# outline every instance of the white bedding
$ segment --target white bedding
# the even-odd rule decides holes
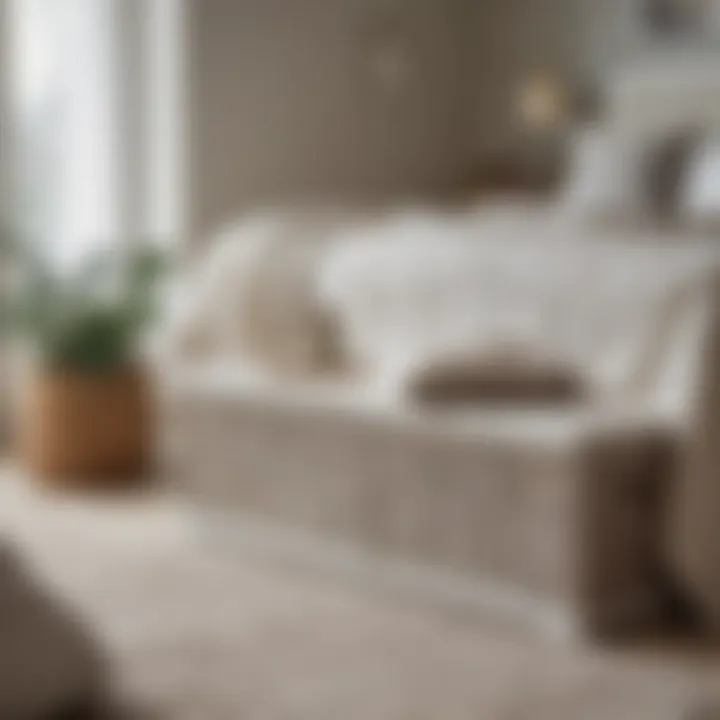
[[[378,216],[344,215],[336,212],[288,213],[242,222],[224,234],[200,269],[174,338],[180,345],[201,334],[205,357],[241,360],[278,377],[310,377],[328,370],[327,353],[335,353],[335,367],[392,397],[402,393],[406,378],[413,368],[438,354],[471,350],[480,354],[509,346],[518,352],[555,358],[578,368],[585,375],[597,401],[648,406],[670,412],[680,412],[692,388],[692,348],[698,344],[709,282],[717,265],[719,246],[699,239],[638,230],[614,231],[591,230],[544,206],[505,202],[475,210],[454,213],[416,209]]]

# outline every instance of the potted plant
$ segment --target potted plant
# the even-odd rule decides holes
[[[162,265],[159,253],[148,246],[126,252],[98,253],[71,270],[58,268],[32,242],[4,242],[3,246],[10,263],[12,283],[3,306],[3,326],[21,341],[23,377],[16,385],[16,438],[21,458],[33,474],[53,482],[104,483],[111,478],[140,478],[149,463],[152,445],[152,406],[147,375],[140,356],[141,339],[153,315],[154,290]]]

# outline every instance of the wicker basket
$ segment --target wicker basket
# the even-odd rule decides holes
[[[109,481],[125,482],[142,478],[148,468],[152,443],[151,398],[146,375],[136,367],[96,373],[57,371],[36,371],[26,379],[19,403],[18,442],[20,455],[26,467],[35,475],[47,481],[59,484],[104,486]]]

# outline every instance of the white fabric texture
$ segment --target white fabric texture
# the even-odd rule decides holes
[[[720,232],[720,134],[715,134],[706,138],[696,150],[691,160],[686,181],[682,195],[682,208],[683,218],[686,222]]]
[[[579,130],[571,140],[570,168],[560,202],[561,210],[570,217],[587,221],[610,221],[640,219],[649,215],[647,179],[648,139],[640,133],[625,132],[609,126],[598,126]]]
[[[329,213],[281,214],[253,218],[222,234],[200,267],[171,338],[176,349],[209,358],[237,360],[278,376],[311,377],[339,366],[392,396],[402,393],[409,372],[435,355],[457,352],[490,353],[506,348],[570,365],[585,375],[598,400],[681,406],[693,353],[682,358],[673,339],[690,332],[717,250],[710,245],[682,238],[675,242],[635,233],[584,231],[548,210],[508,207],[503,210],[452,214],[417,210],[366,218]]]
[[[440,241],[431,233],[403,236],[390,231],[387,236],[359,237],[331,248],[323,262],[320,283],[321,299],[339,319],[349,353],[373,380],[398,388],[412,367],[439,353],[496,351],[504,346],[576,367],[585,374],[598,400],[680,403],[690,369],[670,371],[676,339],[692,321],[712,250],[705,246],[632,244],[598,237],[596,242],[587,243],[552,237],[537,238],[538,224],[533,235],[528,228],[511,242],[456,228]]]
[[[160,341],[160,351],[175,356],[215,359],[222,358],[243,362],[260,372],[270,370],[274,373],[309,374],[322,365],[334,364],[331,332],[316,306],[314,289],[315,265],[322,246],[341,223],[352,222],[350,214],[339,211],[296,212],[262,214],[237,223],[218,233],[197,269],[188,275],[178,292],[167,329]]]

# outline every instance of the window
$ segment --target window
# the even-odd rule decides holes
[[[58,261],[68,263],[80,257],[93,245],[111,240],[119,227],[118,186],[118,128],[115,116],[117,98],[113,30],[112,0],[12,0],[10,26],[12,39],[11,82],[11,115],[13,119],[17,178],[18,222],[44,242]]]
[[[10,100],[16,158],[15,185],[19,223],[44,242],[60,264],[74,264],[99,243],[112,243],[144,232],[178,234],[180,222],[180,120],[179,69],[181,0],[10,0],[11,66]]]

